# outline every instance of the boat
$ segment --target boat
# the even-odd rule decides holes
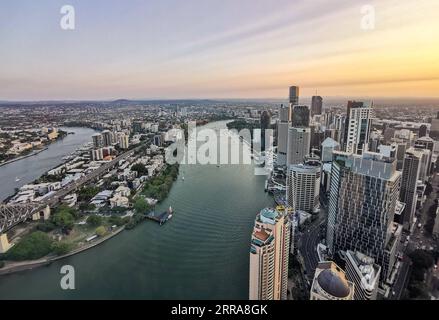
[[[182,178],[183,182],[185,179],[184,175]]]
[[[15,180],[17,182],[21,181],[20,180],[20,178],[16,177]]]

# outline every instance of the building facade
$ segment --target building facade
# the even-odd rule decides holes
[[[331,176],[327,223],[327,234],[326,238],[329,254],[333,257],[337,255],[343,256],[347,250],[361,252],[373,258],[382,268],[382,278],[386,279],[393,267],[395,250],[395,242],[397,245],[393,222],[400,190],[401,172],[396,170],[396,160],[387,158],[379,154],[366,152],[362,156],[344,152],[335,152],[331,172]]]
[[[250,258],[249,300],[285,300],[287,296],[288,270],[288,262],[290,247],[290,222],[286,212],[281,212],[272,208],[265,208],[257,215],[251,239]]]

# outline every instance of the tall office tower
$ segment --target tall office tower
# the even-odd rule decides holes
[[[113,141],[112,134],[109,130],[105,130],[102,132],[103,142],[104,146],[111,146]]]
[[[269,111],[265,110],[261,113],[260,123],[261,125],[261,151],[265,151],[265,134],[266,130],[270,128],[271,122],[271,114]]]
[[[428,136],[428,129],[427,125],[421,125],[419,129],[419,133],[418,135],[420,138]]]
[[[436,118],[437,119],[432,119],[431,122],[430,133],[433,135],[437,136],[439,133],[439,111]]]
[[[93,145],[95,149],[103,147],[103,139],[102,134],[99,133],[92,135]]]
[[[406,150],[408,149],[407,144],[406,142],[401,139],[397,138],[392,138],[391,141],[392,144],[396,145],[396,152],[397,166],[397,170],[402,170],[403,164],[404,159]]]
[[[287,160],[287,166],[304,163],[303,162],[305,158],[309,153],[310,151],[311,131],[309,127],[303,127],[299,128],[293,127],[288,128],[288,137]]]
[[[309,127],[310,123],[310,110],[308,106],[294,105],[293,107],[292,105],[291,116],[291,126],[294,127]]]
[[[325,132],[324,132],[321,130],[319,125],[315,124],[314,124],[310,126],[311,134],[311,139],[310,146],[311,150],[320,150],[320,147],[325,138]]]
[[[321,115],[322,113],[323,100],[321,96],[314,96],[312,97],[311,112],[311,116],[317,115]]]
[[[129,139],[128,135],[124,134],[123,134],[121,135],[120,136],[119,147],[122,149],[128,149],[129,147]]]
[[[328,137],[322,142],[321,147],[321,159],[323,163],[325,163],[332,162],[333,154],[334,151],[340,151],[340,145],[338,142],[333,139]]]
[[[334,152],[334,159],[332,163],[326,237],[329,254],[333,257],[339,253],[342,257],[347,250],[359,251],[375,259],[382,268],[382,280],[386,280],[388,275],[394,266],[396,249],[400,235],[400,230],[394,230],[393,222],[400,189],[401,172],[396,170],[396,160],[386,158],[379,154],[366,152],[361,155],[343,152]]]
[[[344,140],[343,146],[345,151],[350,153],[361,154],[365,151],[368,151],[367,146],[369,139],[372,120],[374,116],[372,103],[349,101],[347,108],[347,115],[345,127]]]
[[[346,120],[346,116],[344,115],[336,115],[334,118],[334,123],[333,121],[334,128],[334,130],[335,128],[337,133],[335,138],[334,139],[341,145],[343,145],[345,130]]]
[[[288,168],[287,183],[287,199],[288,205],[292,208],[293,212],[298,211],[304,211],[310,213],[314,213],[318,212],[319,208],[320,182],[321,171],[320,164],[317,160],[315,163],[292,165]]]
[[[286,212],[281,212],[271,208],[265,208],[257,215],[251,239],[250,256],[250,265],[249,296],[250,300],[285,300],[287,296],[288,270],[288,264],[290,241],[290,222]]]
[[[330,261],[326,262],[320,262],[316,269],[310,293],[310,300],[353,300],[355,289],[356,291],[355,285],[351,281],[347,280],[345,272],[336,264],[333,262]]]
[[[278,150],[277,159],[277,164],[281,166],[286,165],[287,158],[288,138],[288,131],[290,115],[290,107],[281,105],[279,112],[279,117],[277,135]]]
[[[428,172],[427,170],[428,175],[432,174],[434,167],[433,162],[432,164],[432,159],[434,151],[435,142],[431,137],[425,136],[420,138],[415,141],[415,148],[424,149],[429,150],[430,152],[428,168]]]
[[[413,220],[415,215],[417,200],[417,183],[419,179],[421,170],[422,156],[423,156],[422,152],[417,150],[413,148],[409,148],[405,154],[403,165],[402,174],[400,196],[400,201],[405,203],[405,207],[401,215],[397,217],[398,223],[402,224],[405,230],[410,231],[413,225]]]
[[[297,105],[299,102],[299,87],[295,86],[291,86],[289,89],[289,102],[291,106]]]
[[[354,300],[376,300],[381,269],[381,267],[376,264],[373,258],[371,258],[359,252],[355,252],[348,250],[346,253],[346,274],[349,281],[353,282],[355,287],[354,296]]]

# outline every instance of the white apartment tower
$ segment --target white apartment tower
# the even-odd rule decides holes
[[[265,208],[257,215],[251,239],[250,258],[249,300],[285,300],[287,296],[288,270],[288,262],[290,247],[290,222],[287,213],[278,211],[272,208]]]

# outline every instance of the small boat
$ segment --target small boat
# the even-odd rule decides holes
[[[15,181],[18,182],[20,181],[20,178],[16,177]]]
[[[185,179],[184,175],[182,178],[183,182]]]

